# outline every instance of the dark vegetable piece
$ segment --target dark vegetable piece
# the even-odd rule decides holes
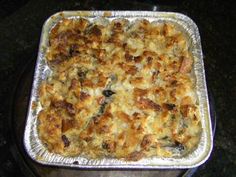
[[[79,80],[81,82],[83,82],[85,79],[88,72],[86,69],[80,68],[78,72]]]
[[[112,82],[116,82],[118,78],[119,77],[115,74],[111,74],[110,77],[110,78]]]
[[[170,137],[167,136],[163,136],[165,137],[161,138],[161,140],[166,140]]]
[[[76,112],[72,104],[71,103],[67,103],[66,105],[66,109],[70,116],[71,114],[72,116],[75,115]]]
[[[175,80],[174,79],[171,83],[172,86],[176,86],[178,82]]]
[[[74,161],[73,163],[74,165],[78,165],[80,163],[78,161]]]
[[[175,141],[175,149],[176,147],[179,151],[183,151],[185,149],[184,145],[179,142]]]
[[[108,143],[104,142],[102,144],[102,148],[104,149],[108,149],[109,145]]]
[[[175,104],[167,103],[165,104],[164,105],[167,110],[172,110],[176,107]]]
[[[106,97],[109,97],[114,94],[116,93],[110,90],[105,90],[101,93]]]
[[[140,56],[136,56],[138,57],[134,57],[134,61],[137,63],[140,63],[142,61],[142,57]]]
[[[93,117],[92,118],[92,119],[94,123],[94,124],[98,124],[100,119],[100,116],[98,115]]]
[[[155,80],[160,72],[157,70],[153,72],[152,76],[152,80]]]
[[[76,44],[72,44],[69,49],[69,56],[71,57],[75,56],[79,54],[78,47],[80,47]]]
[[[122,31],[122,24],[120,22],[116,22],[113,27],[114,31]]]
[[[150,64],[152,63],[153,58],[149,56],[147,59],[147,63]]]
[[[102,143],[102,148],[107,150],[109,152],[114,152],[116,148],[116,143],[114,143],[116,142],[106,141]]]
[[[176,116],[175,118],[175,115],[171,115],[171,120],[175,120]]]
[[[105,110],[106,106],[107,103],[105,102],[100,106],[99,113],[102,114],[103,114]]]
[[[96,36],[101,36],[102,34],[101,30],[99,29],[97,25],[95,25],[89,30],[89,34],[92,34]]]
[[[129,54],[130,53],[125,53],[125,58],[127,62],[132,61],[134,58],[135,57]]]
[[[64,144],[64,147],[68,147],[70,145],[70,141],[68,139],[65,135],[61,135],[63,136],[61,137]]]
[[[104,114],[107,103],[108,102],[104,102],[100,107],[98,114],[92,117],[93,120],[95,124],[98,124],[101,116],[103,115],[101,114]]]
[[[86,76],[86,72],[80,71],[78,73],[79,78],[84,79]]]

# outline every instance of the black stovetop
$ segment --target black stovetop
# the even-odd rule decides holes
[[[118,0],[114,1],[104,0],[86,0],[82,1],[76,0],[59,1],[55,0],[14,0],[10,1],[4,0],[0,0],[0,36],[0,98],[1,102],[0,111],[0,176],[30,176],[36,173],[42,176],[57,169],[55,168],[51,171],[43,168],[44,174],[37,171],[31,171],[35,168],[33,164],[24,153],[21,146],[21,138],[24,125],[24,118],[28,100],[30,86],[32,78],[32,73],[37,55],[38,44],[43,23],[50,15],[62,10],[155,10],[180,12],[187,15],[195,21],[199,28],[201,36],[208,87],[212,94],[215,101],[215,109],[217,113],[217,125],[216,134],[214,142],[214,148],[210,158],[204,165],[200,166],[194,176],[234,176],[236,173],[235,167],[236,151],[236,134],[234,117],[236,112],[234,108],[236,95],[236,63],[234,58],[236,53],[235,44],[235,31],[233,25],[236,19],[233,2],[228,1],[226,2],[213,0],[209,1],[179,0],[140,0],[124,1]],[[141,172],[140,174],[148,176],[150,173]],[[86,172],[82,174],[88,175]]]

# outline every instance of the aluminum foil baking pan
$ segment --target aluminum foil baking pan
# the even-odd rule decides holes
[[[164,12],[138,11],[63,11],[65,12],[60,12],[53,15],[46,21],[43,27],[41,37],[35,71],[31,94],[29,104],[24,136],[24,145],[27,153],[32,159],[42,164],[68,167],[89,168],[140,168],[144,169],[177,168],[190,168],[198,166],[205,162],[208,158],[212,149],[213,143],[208,99],[202,51],[199,33],[197,26],[190,18],[180,13]],[[46,79],[50,75],[51,71],[46,62],[45,55],[47,49],[49,33],[53,26],[63,18],[77,18],[82,17],[92,21],[105,16],[107,20],[112,20],[116,18],[125,18],[132,22],[137,19],[146,19],[150,21],[165,22],[173,23],[180,27],[181,29],[187,36],[190,44],[190,49],[194,58],[194,73],[196,80],[196,90],[199,103],[200,112],[202,127],[202,133],[198,147],[192,152],[187,155],[180,157],[165,158],[157,157],[145,158],[135,162],[118,160],[118,159],[107,158],[99,159],[89,159],[81,156],[73,157],[65,157],[57,154],[51,153],[44,147],[38,135],[37,126],[37,115],[41,109],[39,101],[38,91],[41,81]]]

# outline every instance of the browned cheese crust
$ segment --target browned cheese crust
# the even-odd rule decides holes
[[[56,153],[66,156],[75,156],[82,155],[91,158],[109,157],[134,161],[153,156],[168,157],[189,152],[198,146],[201,133],[201,126],[198,103],[195,91],[195,81],[193,75],[193,58],[189,50],[189,44],[185,36],[175,25],[167,23],[151,23],[146,20],[139,20],[132,23],[124,19],[117,19],[110,22],[96,21],[92,23],[85,19],[64,19],[51,30],[49,38],[49,45],[46,56],[47,61],[53,72],[51,76],[40,85],[40,101],[42,109],[38,116],[39,122],[38,127],[40,138],[50,152]]]

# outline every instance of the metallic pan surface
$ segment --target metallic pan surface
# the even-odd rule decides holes
[[[202,52],[200,38],[198,29],[195,23],[188,17],[179,13],[165,12],[137,11],[67,11],[63,12],[57,13],[47,20],[44,25],[42,31],[34,77],[29,105],[24,137],[24,143],[26,151],[31,158],[41,164],[69,167],[90,168],[140,168],[144,169],[177,168],[190,168],[198,166],[205,162],[208,158],[212,149],[213,144],[208,99]],[[168,158],[154,157],[141,159],[140,161],[132,162],[109,158],[97,159],[89,159],[80,156],[72,157],[65,157],[57,154],[51,153],[45,148],[39,138],[37,128],[37,115],[41,109],[39,102],[38,90],[41,81],[46,79],[50,75],[51,71],[46,62],[45,55],[48,44],[49,33],[52,27],[63,18],[77,18],[82,17],[92,21],[105,16],[108,20],[112,20],[116,18],[125,18],[132,22],[137,19],[142,19],[144,18],[150,21],[165,22],[169,22],[177,25],[186,35],[190,44],[190,51],[192,52],[194,59],[194,73],[196,80],[196,91],[199,102],[200,113],[202,126],[202,133],[198,147],[192,152],[187,155],[182,157]],[[33,105],[37,107],[33,109]]]

